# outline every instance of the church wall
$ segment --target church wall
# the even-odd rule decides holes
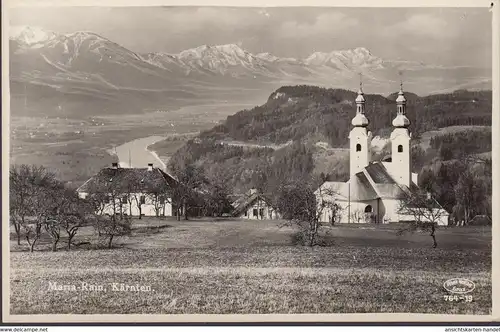
[[[410,182],[412,179],[410,167],[411,167],[410,141],[411,139],[409,132],[406,128],[395,128],[390,138],[391,142],[391,160],[392,172],[391,176],[400,184],[403,184],[410,187]],[[401,147],[402,151],[399,150]]]
[[[379,210],[379,200],[372,200],[368,201],[358,201],[350,202],[350,209],[348,201],[337,201],[341,208],[341,210],[339,213],[339,218],[335,223],[367,223],[378,222],[381,218],[377,218]],[[321,222],[330,223],[333,212],[329,208],[325,208],[322,212],[321,218]],[[365,209],[369,204],[372,208],[372,213],[365,213]]]
[[[368,166],[371,156],[371,146],[370,144],[372,135],[370,131],[369,133],[366,128],[356,127],[351,130],[349,137],[350,143],[350,152],[349,156],[350,160],[350,176],[362,171],[364,167]]]
[[[381,199],[381,204],[384,210],[384,214],[381,217],[383,223],[398,222],[399,222],[400,219],[398,211],[399,209],[399,200],[395,199]]]

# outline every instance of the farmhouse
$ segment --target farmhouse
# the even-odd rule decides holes
[[[159,168],[153,167],[153,164],[148,164],[147,168],[120,168],[117,163],[113,163],[112,167],[103,169],[97,174],[85,182],[77,191],[80,197],[85,199],[90,195],[96,198],[101,204],[99,212],[103,214],[119,214],[137,216],[141,215],[146,216],[173,216],[172,199],[172,188],[177,185],[177,181],[172,177]]]
[[[241,196],[236,200],[232,204],[234,209],[233,212],[233,216],[244,219],[263,220],[276,219],[280,218],[276,210],[272,205],[270,201],[263,195],[259,193],[257,189],[252,188],[248,192]]]
[[[371,147],[372,133],[366,129],[370,121],[365,117],[365,99],[361,84],[356,100],[356,114],[352,121],[353,128],[349,134],[350,148],[350,179],[346,182],[325,182],[316,190],[316,196],[319,201],[334,200],[340,207],[340,211],[336,213],[336,222],[347,223],[383,223],[411,221],[412,217],[407,214],[400,214],[400,208],[401,198],[417,189],[418,174],[411,172],[411,134],[408,129],[410,122],[406,115],[406,100],[403,90],[402,85],[396,100],[397,108],[397,114],[392,123],[394,128],[390,136],[391,150],[391,156],[380,162],[371,162]],[[438,224],[447,226],[448,213],[436,202],[436,209],[440,209]],[[334,216],[331,209],[326,208],[322,212],[321,221],[330,222]]]

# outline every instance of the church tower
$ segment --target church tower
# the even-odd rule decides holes
[[[365,115],[365,100],[362,88],[362,82],[360,86],[356,100],[356,115],[352,120],[352,124],[354,127],[349,134],[350,148],[350,177],[354,176],[357,173],[362,171],[369,164],[371,155],[371,142],[372,134],[367,129],[369,122]]]
[[[392,148],[391,158],[392,168],[395,180],[400,184],[410,186],[412,177],[411,176],[411,134],[408,129],[410,122],[406,115],[406,99],[403,90],[403,85],[401,82],[399,94],[396,100],[397,108],[397,114],[392,123],[393,127],[395,127],[390,137]]]

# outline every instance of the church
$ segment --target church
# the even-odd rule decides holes
[[[331,222],[333,213],[336,213],[336,222],[345,223],[386,223],[411,221],[411,216],[399,214],[401,196],[417,188],[418,174],[411,172],[411,134],[409,130],[410,122],[406,115],[406,99],[404,95],[402,84],[396,100],[397,113],[392,123],[393,130],[390,136],[391,156],[383,161],[371,162],[371,146],[372,134],[367,128],[370,122],[365,115],[365,99],[361,84],[356,99],[356,114],[352,121],[353,128],[349,133],[350,151],[350,179],[346,182],[339,182],[325,181],[317,190],[315,194],[318,200],[335,201],[340,207],[339,211],[335,212],[328,208],[321,210],[321,222]],[[448,213],[443,210],[442,216],[438,221],[438,225],[447,225]]]

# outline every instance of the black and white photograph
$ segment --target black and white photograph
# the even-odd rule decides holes
[[[492,316],[492,258],[493,190],[494,131],[493,119],[493,37],[491,1],[477,1],[477,7],[382,7],[310,6],[304,0],[301,6],[185,6],[181,5],[87,6],[10,6],[6,23],[9,106],[1,115],[8,124],[5,140],[4,187],[3,256],[9,263],[1,278],[8,290],[8,317],[76,316],[113,315],[163,315],[166,322],[173,315],[211,315],[230,316],[289,315],[289,320],[300,320],[300,314],[403,314],[464,315],[487,318]]]

